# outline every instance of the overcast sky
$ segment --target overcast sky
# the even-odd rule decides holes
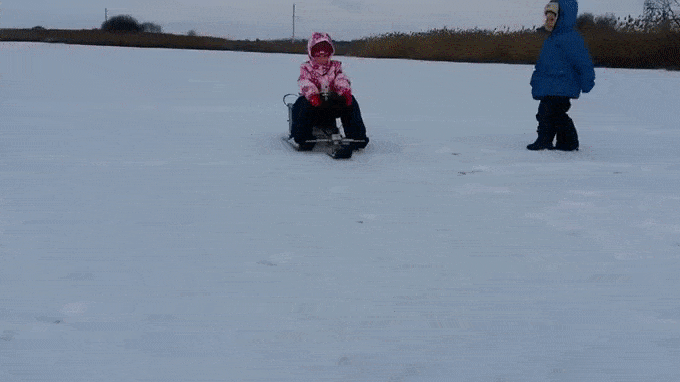
[[[39,25],[48,28],[82,29],[98,28],[104,20],[106,7],[111,15],[128,14],[143,22],[149,21],[162,26],[165,32],[184,34],[192,29],[199,34],[241,39],[263,39],[288,38],[292,36],[293,4],[296,3],[296,37],[305,38],[313,31],[327,31],[337,40],[348,40],[391,32],[414,32],[446,27],[454,29],[509,27],[513,29],[537,26],[542,23],[542,10],[547,0],[468,0],[462,1],[440,0],[251,0],[4,0],[0,5],[0,27],[12,27],[28,28]],[[580,0],[579,11],[601,15],[609,13],[622,17],[629,15],[638,16],[642,14],[644,0]]]

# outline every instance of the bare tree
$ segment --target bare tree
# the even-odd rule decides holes
[[[139,32],[144,31],[142,27],[136,19],[131,16],[127,15],[121,15],[110,18],[102,24],[101,29],[105,31],[114,32]]]
[[[680,17],[676,14],[676,10],[680,7],[680,0],[645,0],[644,5],[644,11],[643,18],[648,26],[661,27],[665,29],[680,28]]]

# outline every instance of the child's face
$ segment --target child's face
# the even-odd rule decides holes
[[[322,52],[318,52],[313,55],[313,60],[314,58],[315,62],[321,65],[325,65],[329,62],[330,56],[330,54],[324,51],[320,51]]]
[[[545,29],[551,32],[552,32],[555,26],[557,19],[557,15],[554,14],[556,13],[550,12],[546,12],[545,15],[546,18],[545,23]]]

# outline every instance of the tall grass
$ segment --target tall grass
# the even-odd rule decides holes
[[[422,60],[441,61],[511,63],[531,63],[536,59],[539,53],[545,36],[531,31],[524,30],[513,32],[501,32],[482,30],[456,30],[442,29],[423,33],[415,33],[409,34],[395,33],[359,40],[353,43],[349,53],[354,56],[384,58],[402,58]]]
[[[596,65],[606,67],[631,68],[647,68],[651,69],[662,68],[673,70],[680,70],[680,32],[676,31],[663,30],[651,32],[635,31],[595,30],[584,30],[583,34]]]
[[[491,63],[533,64],[538,57],[543,43],[548,34],[532,30],[508,31],[497,31],[475,30],[457,31],[444,29],[421,33],[410,34],[396,33],[367,38],[353,42],[349,54],[362,57],[391,58],[404,58],[422,60]],[[621,31],[605,28],[588,28],[581,32],[597,66],[629,68],[657,68],[680,69],[680,33],[676,31],[643,32],[639,31]]]
[[[440,29],[422,33],[392,33],[346,42],[339,41],[336,45],[337,55],[378,58],[393,58],[422,60],[491,63],[533,64],[538,57],[544,40],[548,35],[534,30],[505,31]],[[156,48],[251,51],[252,52],[306,54],[306,41],[276,40],[231,40],[217,37],[191,36],[157,33],[114,33],[97,30],[50,30],[35,28],[31,29],[0,29],[0,39],[15,41],[36,41],[58,43]],[[680,69],[680,31],[660,30],[646,31],[599,27],[595,25],[582,28],[581,32],[597,66],[628,68],[653,68]]]

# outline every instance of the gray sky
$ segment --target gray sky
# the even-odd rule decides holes
[[[513,29],[536,26],[542,24],[542,9],[547,0],[474,0],[470,1],[430,0],[408,1],[402,0],[264,0],[234,1],[216,0],[4,0],[0,5],[0,27],[15,27],[28,28],[39,25],[48,28],[83,29],[98,28],[104,20],[106,7],[111,15],[128,14],[143,22],[149,21],[161,25],[166,32],[183,34],[194,29],[198,34],[243,39],[291,38],[293,5],[296,4],[296,37],[306,37],[316,30],[329,32],[337,40],[347,40],[392,32],[416,32],[445,27],[466,29],[476,27],[487,29],[506,27]],[[579,10],[599,15],[610,13],[621,17],[642,15],[644,0],[581,0]]]

